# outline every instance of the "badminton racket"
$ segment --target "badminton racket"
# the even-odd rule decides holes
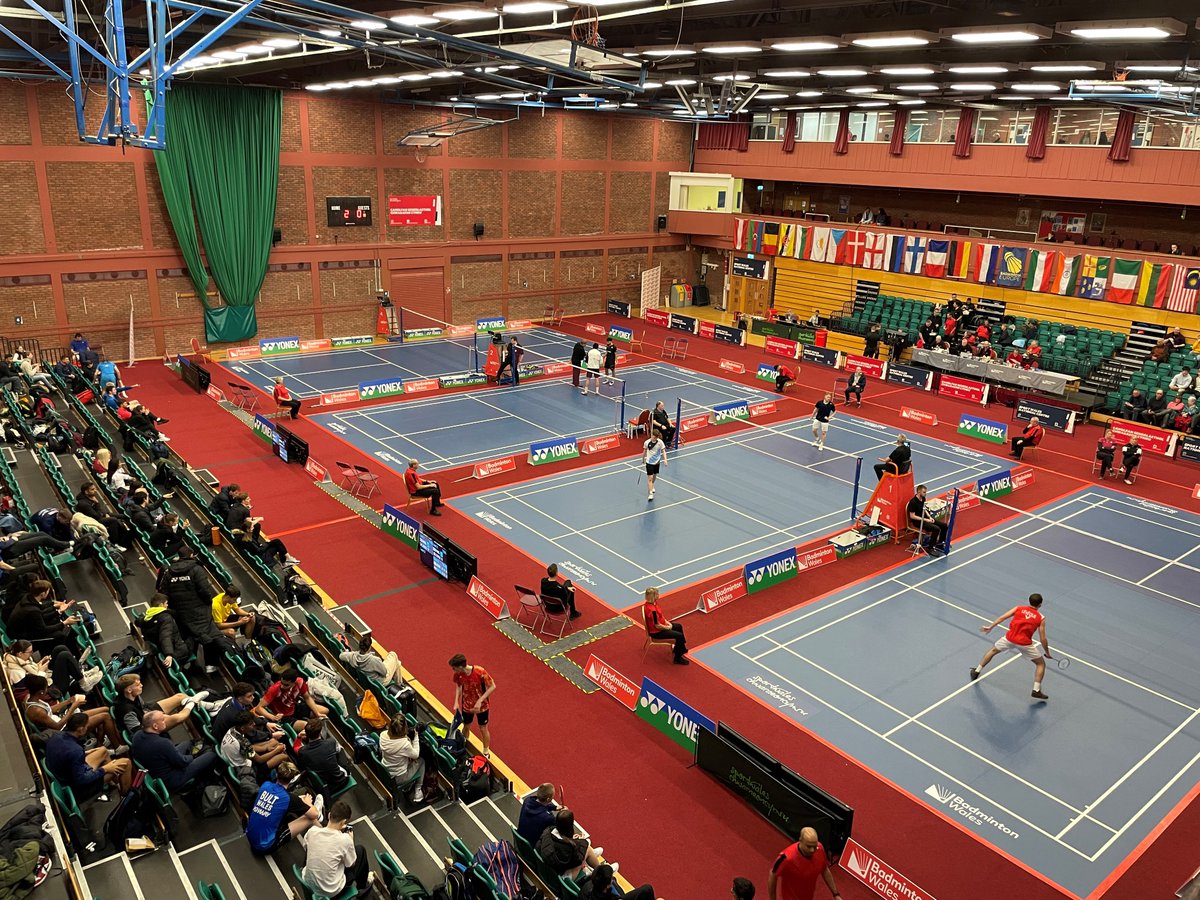
[[[1070,662],[1069,658],[1065,656],[1054,657],[1047,653],[1045,655],[1046,659],[1050,660],[1056,663],[1057,667],[1062,670],[1069,668]]]

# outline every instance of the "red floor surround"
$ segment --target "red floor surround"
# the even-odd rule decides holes
[[[726,898],[733,875],[750,876],[764,897],[767,868],[785,840],[734,796],[693,767],[684,753],[604,694],[585,696],[495,630],[461,590],[432,580],[410,552],[365,522],[343,521],[348,509],[316,488],[298,467],[283,465],[264,451],[266,446],[210,400],[196,396],[163,367],[147,362],[135,369],[139,398],[170,419],[171,446],[197,467],[207,467],[223,482],[237,480],[250,491],[268,532],[280,531],[308,574],[339,602],[349,602],[420,680],[448,701],[452,696],[446,659],[460,650],[490,669],[498,680],[493,730],[496,752],[530,784],[546,780],[565,784],[569,803],[632,880],[653,880],[658,894],[671,900]],[[676,668],[662,648],[653,647],[643,660],[643,633],[630,627],[570,655],[581,664],[591,650],[633,679],[647,673],[714,718],[721,718],[856,808],[856,837],[940,900],[978,897],[1040,900],[1062,894],[737,689],[700,664]],[[705,643],[908,559],[902,548],[891,545],[809,573],[805,578],[731,604],[708,616],[684,618],[692,644]],[[1169,897],[1194,868],[1194,837],[1200,824],[1200,804],[1191,803],[1104,896],[1116,900]],[[1084,425],[1076,436],[1052,434],[1045,440],[1035,485],[1007,498],[1024,509],[1092,481],[1088,472],[1096,430]],[[439,526],[478,553],[481,578],[509,597],[511,584],[539,576],[536,567],[525,555],[450,509]],[[962,405],[936,396],[872,383],[861,414],[891,426],[954,442],[953,425],[925,429],[898,418],[900,404],[919,406],[955,422]],[[1149,458],[1131,494],[1194,509],[1188,497],[1197,471],[1174,461]],[[717,375],[720,357],[738,359],[752,370],[764,357],[760,348],[738,348],[693,340],[687,366]],[[833,379],[833,374],[807,364],[779,416],[802,414]],[[326,466],[357,451],[302,418],[296,428]],[[452,484],[462,471],[438,474],[448,496],[533,476],[523,462],[511,476]],[[998,522],[1008,513],[992,508],[972,511],[958,535]],[[398,474],[383,472],[376,502],[404,497]],[[699,585],[667,598],[669,616],[694,606]],[[592,597],[580,598],[585,623],[608,618],[613,612]],[[842,871],[838,884],[848,900],[877,896]],[[634,452],[630,444],[581,465]],[[584,334],[581,323],[569,323],[568,333]],[[594,316],[588,322],[618,322],[614,317]],[[647,326],[647,339],[666,333]],[[988,417],[1007,418],[994,407]]]

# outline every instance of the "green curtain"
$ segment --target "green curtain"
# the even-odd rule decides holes
[[[155,154],[158,173],[173,228],[195,289],[204,306],[206,337],[209,342],[243,341],[257,333],[255,302],[266,274],[274,226],[279,164],[282,98],[280,90],[180,84],[173,87],[166,110],[166,149]],[[208,276],[201,257],[201,245],[225,306],[212,306],[208,301]]]

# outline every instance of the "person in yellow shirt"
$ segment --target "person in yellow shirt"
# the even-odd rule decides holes
[[[241,595],[240,589],[231,585],[227,590],[215,596],[212,602],[213,620],[224,636],[233,639],[239,630],[248,639],[252,637],[256,624],[255,612],[244,610],[238,605]]]

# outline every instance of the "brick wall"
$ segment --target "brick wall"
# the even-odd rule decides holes
[[[396,144],[406,133],[447,120],[448,112],[346,96],[318,97],[298,92],[284,95],[275,223],[283,237],[272,252],[258,307],[261,334],[315,336],[374,332],[376,268],[443,268],[449,316],[460,323],[501,311],[513,318],[536,318],[551,304],[572,312],[600,312],[615,274],[623,295],[631,291],[653,247],[677,241],[653,229],[653,216],[666,205],[667,172],[686,166],[692,131],[678,123],[613,117],[592,110],[573,113],[514,111],[488,114],[506,123],[461,136],[417,154]],[[0,80],[0,117],[7,123],[0,139],[0,173],[7,213],[0,225],[0,316],[8,316],[4,332],[59,344],[78,328],[107,343],[124,344],[129,300],[133,298],[139,352],[147,356],[184,349],[202,330],[203,312],[179,254],[150,152],[84,145],[76,134],[72,104],[60,85],[27,86]],[[387,197],[392,195],[443,196],[441,226],[393,227],[387,223]],[[374,228],[331,229],[326,226],[325,202],[327,196],[369,196],[374,204]],[[94,129],[102,110],[93,102],[86,118]],[[471,232],[477,221],[486,228],[480,241]]]

